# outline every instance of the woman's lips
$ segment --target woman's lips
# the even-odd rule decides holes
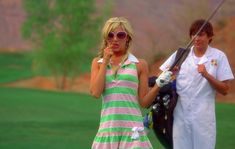
[[[112,46],[110,47],[115,48],[119,48],[119,45],[117,44],[112,44]]]

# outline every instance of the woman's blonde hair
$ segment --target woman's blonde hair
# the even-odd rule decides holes
[[[129,51],[130,49],[133,37],[133,30],[129,22],[126,18],[122,17],[115,17],[108,19],[104,25],[103,29],[102,30],[102,40],[100,50],[98,54],[98,55],[101,59],[103,56],[103,52],[104,50],[107,46],[107,39],[109,32],[113,31],[114,30],[118,27],[120,26],[125,30],[128,35],[128,40],[126,44],[126,51]]]

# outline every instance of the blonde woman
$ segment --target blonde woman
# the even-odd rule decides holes
[[[137,58],[132,54],[130,52],[130,48],[133,38],[133,31],[128,20],[122,17],[109,18],[105,24],[102,31],[102,42],[99,56],[93,59],[91,70],[90,93],[98,99],[102,94],[102,106],[100,124],[97,134],[95,137],[92,147],[94,149],[130,149],[134,148],[151,149],[152,146],[144,130],[142,114],[139,107],[139,103],[143,107],[149,106],[156,95],[160,87],[164,85],[164,80],[165,83],[169,82],[170,72],[161,74],[162,81],[156,80],[157,84],[147,95],[148,89],[147,78],[148,80],[148,67],[146,61]]]

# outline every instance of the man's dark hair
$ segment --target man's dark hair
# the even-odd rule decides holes
[[[191,25],[191,26],[189,30],[189,36],[191,37],[196,34],[201,27],[204,23],[205,22],[207,21],[203,19],[201,19],[194,21]],[[213,27],[211,23],[209,22],[207,22],[199,34],[203,32],[204,32],[206,33],[208,37],[210,37],[214,36]],[[208,42],[210,43],[212,40],[212,39]]]

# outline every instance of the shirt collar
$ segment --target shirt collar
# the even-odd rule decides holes
[[[212,55],[213,53],[213,49],[212,51],[213,48],[212,47],[208,45],[207,49],[204,55],[204,56],[208,57]],[[191,52],[191,56],[193,54],[193,50],[194,46],[192,46],[191,49],[190,54]]]
[[[199,60],[199,64],[202,64],[208,61],[208,60],[211,55],[212,53],[213,55],[212,51],[213,52],[211,47],[208,45],[207,49],[205,53],[202,57],[200,61]],[[191,49],[191,55],[193,55],[193,50],[194,46],[192,46]]]

